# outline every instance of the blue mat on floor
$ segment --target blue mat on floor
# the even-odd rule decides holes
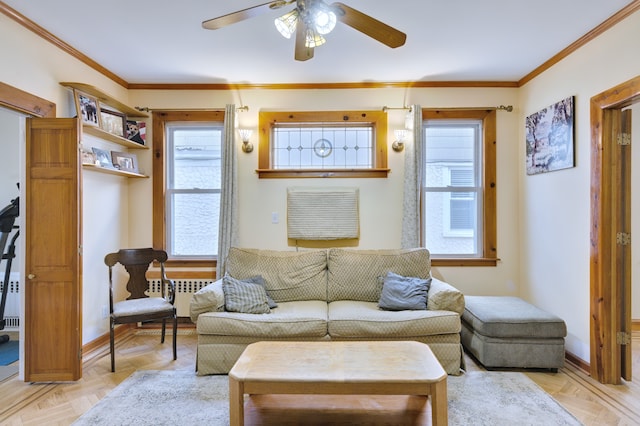
[[[6,366],[18,360],[19,356],[19,341],[9,341],[4,343],[0,344],[0,365]]]

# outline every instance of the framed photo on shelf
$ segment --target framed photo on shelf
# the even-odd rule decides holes
[[[111,157],[114,167],[120,170],[134,173],[138,173],[138,169],[137,158],[135,154],[123,152],[113,151],[111,153]]]
[[[94,152],[88,150],[83,148],[81,151],[81,160],[82,164],[90,164],[95,165],[96,163],[96,156]]]
[[[130,140],[139,144],[144,145],[146,144],[146,123],[139,121],[127,120],[126,125],[127,123],[127,133],[126,137]]]
[[[95,164],[101,167],[113,169],[114,167],[109,152],[103,149],[95,147],[92,147],[92,151],[95,155],[96,159]]]
[[[77,115],[81,120],[83,124],[99,127],[100,125],[100,107],[97,98],[74,89],[74,95],[76,107]]]
[[[126,122],[127,122],[125,114],[114,111],[104,109],[100,109],[100,116],[101,120],[100,127],[104,130],[110,133],[121,137],[125,137]]]

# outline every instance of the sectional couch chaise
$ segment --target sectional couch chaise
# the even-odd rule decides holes
[[[428,344],[448,374],[459,375],[463,364],[463,356],[460,342],[461,316],[464,310],[464,295],[451,285],[431,277],[429,252],[425,249],[387,250],[334,249],[303,251],[283,251],[236,248],[230,250],[226,263],[227,275],[203,288],[193,295],[190,306],[191,319],[197,326],[197,374],[227,374],[248,344],[266,340],[315,341],[340,340],[412,340]],[[265,313],[244,313],[243,298],[250,298],[254,290],[269,297],[247,304],[249,311]],[[408,294],[408,299],[421,301],[404,309],[404,300],[397,294]],[[264,308],[264,303],[270,304],[274,308]],[[389,311],[388,300],[393,302]]]

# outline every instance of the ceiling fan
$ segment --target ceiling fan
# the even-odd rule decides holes
[[[275,19],[276,28],[284,37],[289,38],[295,33],[295,60],[305,61],[313,57],[315,47],[322,45],[326,41],[323,36],[332,31],[337,20],[394,49],[405,44],[406,34],[372,17],[338,2],[329,5],[321,0],[273,0],[268,2],[207,20],[202,23],[203,28],[214,30],[263,14],[271,10],[279,9],[293,3],[297,4],[295,9]]]

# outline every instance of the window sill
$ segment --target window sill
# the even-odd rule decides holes
[[[374,169],[285,169],[257,169],[256,172],[261,179],[290,178],[386,178],[391,169],[385,168],[376,168]]]
[[[455,266],[497,266],[499,259],[497,258],[435,258],[431,257],[431,265],[434,266],[450,267]]]
[[[168,259],[165,263],[165,267],[186,268],[215,268],[217,265],[217,260],[186,260]]]

